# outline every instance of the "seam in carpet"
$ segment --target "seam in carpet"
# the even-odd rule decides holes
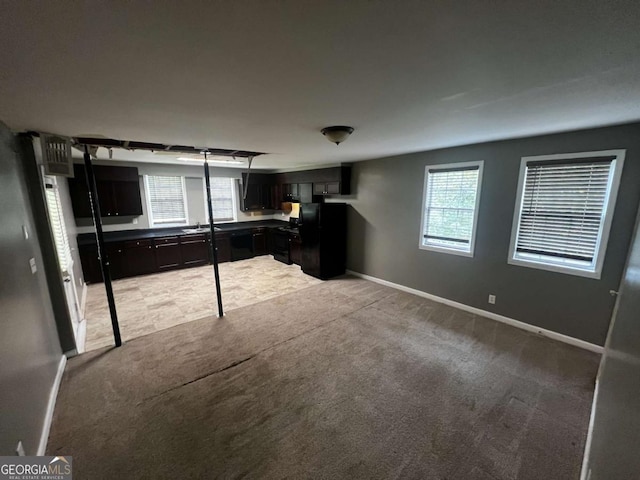
[[[269,346],[243,359],[233,362],[226,366],[208,373],[199,376],[193,379],[176,386],[170,388],[155,395],[145,398],[135,405],[139,406],[148,401],[154,400],[166,394],[178,389],[235,367],[252,359],[258,355],[316,330],[324,327],[341,319],[348,319],[349,316],[357,312],[374,304],[387,297],[389,295],[376,299],[369,303],[360,307],[353,311],[347,314],[341,315],[333,319],[311,328],[291,337]]]
[[[255,354],[240,360],[238,360],[224,367],[197,377],[191,380],[178,385],[152,396],[148,397],[137,403],[137,407],[138,406],[148,401],[153,400],[159,397],[178,389],[188,385],[199,381],[210,376],[217,374],[235,367],[250,360],[254,358],[258,354]]]

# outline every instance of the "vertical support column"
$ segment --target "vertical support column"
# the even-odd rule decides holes
[[[116,347],[120,347],[122,343],[113,290],[109,266],[109,262],[105,247],[97,187],[93,167],[87,147],[85,146],[84,160],[87,184],[89,192],[89,197],[96,233],[97,247],[108,303],[112,326],[115,344]]]
[[[209,165],[207,161],[207,153],[205,150],[204,154],[205,158],[204,165],[204,170],[206,186],[208,211],[209,215],[210,237],[210,245],[213,262],[218,308],[218,317],[222,318],[224,314],[223,311],[219,273],[217,251],[215,237],[213,211],[211,197],[210,178]]]

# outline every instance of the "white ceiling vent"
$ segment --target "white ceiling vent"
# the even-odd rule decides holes
[[[69,138],[56,135],[40,133],[43,160],[45,169],[45,174],[72,177],[74,176],[73,167],[73,162],[71,152],[71,141]]]

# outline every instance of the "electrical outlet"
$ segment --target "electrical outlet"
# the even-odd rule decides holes
[[[16,448],[16,452],[15,450],[17,456],[26,456],[26,454],[23,446],[22,441],[19,441]]]
[[[37,272],[37,268],[35,258],[30,258],[29,262],[32,274],[34,274]]]
[[[488,303],[491,304],[495,304],[496,302],[496,296],[494,295],[489,295],[488,299]]]

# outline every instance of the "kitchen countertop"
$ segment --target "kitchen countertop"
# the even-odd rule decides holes
[[[189,229],[196,229],[195,225],[177,227],[145,229],[135,229],[116,231],[104,232],[104,239],[106,243],[131,240],[146,239],[175,235],[188,235],[182,230]],[[273,220],[268,220],[222,224],[215,224],[216,233],[223,233],[256,228],[268,228],[289,227],[289,221]],[[86,245],[94,245],[96,241],[95,233],[84,233],[77,236],[77,242],[79,246]]]

